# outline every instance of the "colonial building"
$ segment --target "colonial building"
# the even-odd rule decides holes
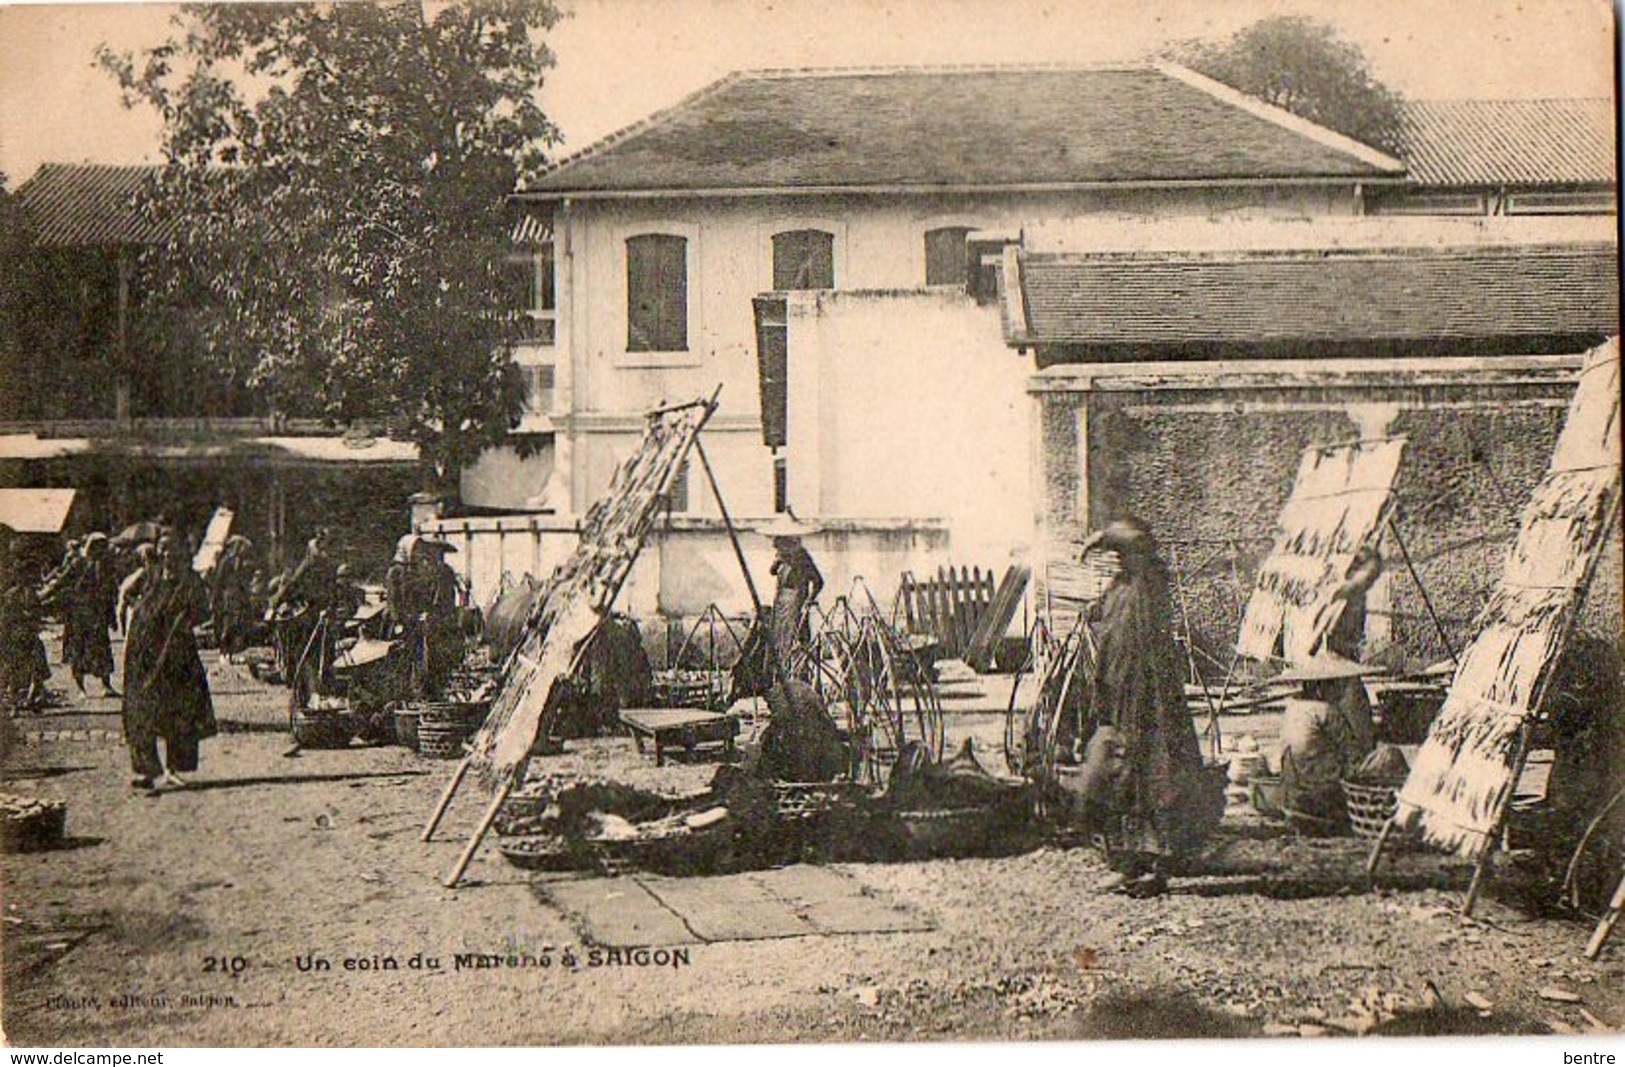
[[[787,506],[833,530],[826,558],[862,555],[872,577],[933,554],[996,564],[1031,540],[1033,507],[1026,369],[1004,346],[996,291],[1002,253],[1034,219],[1357,216],[1381,189],[1404,182],[1400,161],[1175,66],[764,71],[736,74],[560,162],[518,195],[552,228],[551,292],[538,291],[534,307],[551,322],[554,497],[568,514],[586,509],[639,435],[642,411],[668,400],[721,391],[722,407],[706,431],[708,451],[735,515],[762,517]],[[702,527],[719,513],[708,493],[692,475],[674,510]],[[897,549],[886,561],[868,551],[884,540]],[[661,609],[680,606],[654,581]],[[837,582],[857,570],[834,562]]]

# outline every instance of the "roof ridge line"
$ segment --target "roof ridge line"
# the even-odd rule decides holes
[[[1182,82],[1219,100],[1320,144],[1382,170],[1403,174],[1406,169],[1405,163],[1397,158],[1345,135],[1268,103],[1182,65],[1167,62],[1155,64],[1154,68],[1169,77]]]
[[[1089,71],[1154,71],[1157,65],[1148,60],[1124,60],[1120,61],[973,61],[961,63],[906,64],[864,64],[845,66],[819,66],[744,68],[733,73],[743,78],[775,79],[864,76],[869,75],[998,72]]]

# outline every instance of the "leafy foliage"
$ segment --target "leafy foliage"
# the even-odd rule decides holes
[[[171,308],[206,308],[192,323],[203,351],[235,380],[266,393],[274,411],[287,415],[385,424],[417,441],[443,489],[453,492],[460,469],[485,447],[502,440],[524,397],[509,360],[518,325],[503,274],[510,222],[504,199],[559,138],[535,100],[553,56],[540,38],[561,16],[548,0],[469,0],[465,3],[209,4],[183,6],[166,41],[135,58],[100,49],[98,61],[120,81],[128,105],[149,104],[163,116],[165,165],[147,209],[163,222],[170,237],[144,254],[145,300]]]
[[[1402,97],[1373,78],[1364,51],[1341,37],[1332,25],[1302,15],[1265,18],[1221,42],[1186,42],[1172,48],[1168,57],[1241,91],[1362,142],[1392,153],[1403,150]]]

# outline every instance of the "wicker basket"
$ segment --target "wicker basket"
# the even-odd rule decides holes
[[[859,783],[847,782],[773,782],[776,819],[785,821],[808,820],[819,818],[834,812],[855,810],[868,796],[866,788]]]
[[[8,809],[4,819],[0,823],[0,850],[10,853],[44,851],[59,847],[65,839],[67,807],[60,802],[8,797]]]
[[[424,756],[436,759],[457,759],[462,757],[464,743],[473,732],[460,709],[461,705],[448,703],[431,703],[424,706],[418,716],[417,735],[417,751]]]
[[[1388,779],[1343,780],[1342,784],[1349,821],[1356,835],[1373,840],[1380,835],[1383,828],[1396,811],[1398,790],[1404,785],[1405,778]]]
[[[418,730],[421,708],[416,706],[408,706],[395,709],[393,715],[395,738],[398,744],[414,751],[418,750],[419,742]]]
[[[349,725],[342,714],[335,712],[302,712],[294,714],[292,732],[295,743],[304,749],[336,749],[348,747],[353,736]]]
[[[523,870],[566,871],[589,868],[593,865],[592,856],[563,838],[550,835],[529,836],[505,838],[498,841],[498,850],[509,863]]]
[[[637,837],[621,839],[591,839],[581,842],[586,856],[599,872],[607,876],[616,876],[631,870],[647,871],[674,876],[686,876],[713,872],[725,866],[729,858],[735,828],[728,820],[697,831],[676,825],[653,833],[646,830]]]

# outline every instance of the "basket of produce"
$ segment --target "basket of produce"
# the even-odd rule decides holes
[[[59,847],[65,839],[67,808],[64,803],[8,794],[0,794],[0,843],[6,853],[43,851]]]
[[[705,812],[674,815],[640,824],[625,824],[618,829],[604,828],[606,832],[581,840],[580,845],[601,873],[614,876],[632,869],[676,876],[684,876],[714,871],[723,865],[731,853],[734,826],[725,808],[715,808]]]
[[[311,711],[295,712],[292,724],[292,735],[297,745],[309,749],[335,749],[347,747],[353,736],[345,715],[336,711]]]
[[[1404,776],[1383,778],[1345,779],[1341,782],[1350,824],[1356,835],[1374,840],[1380,835],[1384,826],[1394,814],[1397,807],[1397,795],[1405,780]]]
[[[498,851],[513,866],[527,870],[558,871],[578,870],[592,865],[592,859],[582,848],[559,836],[546,834],[501,838],[498,842]]]

